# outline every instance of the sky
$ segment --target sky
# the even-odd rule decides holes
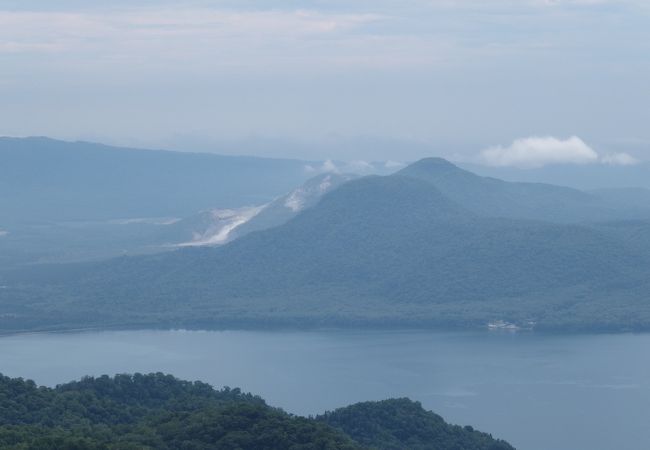
[[[384,160],[404,161],[434,155],[498,166],[537,167],[554,163],[627,165],[650,159],[650,0],[440,0],[220,1],[162,0],[156,1],[0,0],[0,135],[20,136],[41,135],[70,140],[88,140],[121,145],[309,159]]]

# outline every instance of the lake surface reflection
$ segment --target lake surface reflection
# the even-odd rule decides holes
[[[650,335],[596,335],[568,336],[525,334],[433,332],[335,331],[309,332],[190,331],[117,331],[61,334],[37,334],[0,337],[0,372],[9,376],[30,378],[41,384],[54,385],[87,375],[162,371],[184,379],[207,381],[217,387],[227,385],[260,394],[271,404],[297,414],[314,414],[359,401],[404,396],[420,401],[452,423],[467,424],[507,440],[521,450],[635,450],[650,447]]]

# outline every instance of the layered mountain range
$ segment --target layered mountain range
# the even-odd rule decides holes
[[[263,204],[285,193],[310,178],[303,161],[292,160],[124,148],[86,142],[67,142],[42,137],[20,138],[0,137],[0,214],[0,226],[38,222],[87,221],[111,220],[125,218],[174,217],[187,217],[201,210],[217,205],[223,208],[232,208],[247,204]]]
[[[0,271],[7,267],[43,263],[89,261],[124,255],[147,254],[170,250],[180,246],[220,245],[248,232],[283,223],[349,177],[336,173],[320,173],[322,168],[317,164],[305,161],[122,148],[84,142],[67,142],[44,138],[0,138]],[[337,163],[330,162],[326,170],[336,170]]]
[[[118,258],[99,263],[49,267],[7,275],[0,295],[2,329],[63,328],[77,326],[156,326],[209,327],[310,326],[479,327],[498,320],[540,329],[585,330],[622,330],[650,328],[650,215],[646,208],[617,203],[596,194],[543,184],[513,183],[477,176],[436,157],[416,162],[392,176],[371,176],[347,181],[286,221],[267,222],[275,226],[251,232],[221,247],[186,248],[157,255]]]

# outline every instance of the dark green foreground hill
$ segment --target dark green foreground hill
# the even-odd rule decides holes
[[[243,393],[238,389],[215,390],[205,383],[181,381],[169,375],[157,374],[144,375],[137,374],[111,377],[88,378],[51,388],[39,387],[31,381],[0,376],[0,449],[52,449],[56,450],[95,449],[150,449],[299,450],[358,450],[362,449],[395,450],[513,450],[509,444],[468,427],[449,425],[440,417],[423,409],[420,404],[406,399],[360,403],[313,418],[298,417],[269,406],[259,397]]]

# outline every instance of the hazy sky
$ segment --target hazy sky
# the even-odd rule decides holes
[[[531,166],[529,152],[545,163],[547,157],[576,162],[629,163],[650,157],[650,0],[464,0],[200,1],[0,0],[0,135],[37,135],[135,145],[309,158],[381,159],[407,160],[430,154],[482,159],[494,164]]]

